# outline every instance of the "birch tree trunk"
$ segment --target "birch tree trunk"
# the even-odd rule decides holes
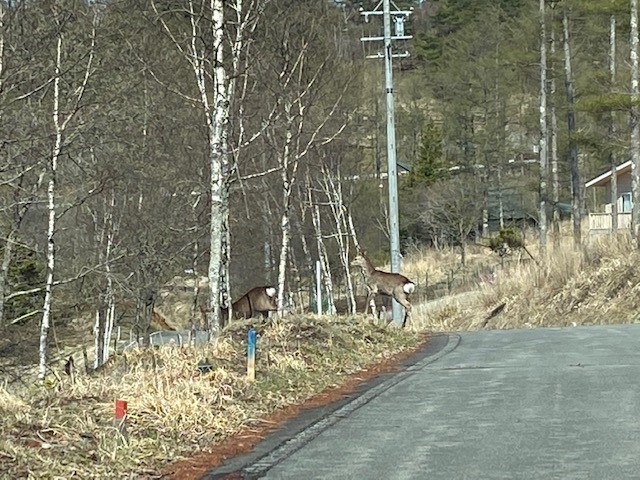
[[[350,245],[349,238],[354,232],[352,219],[348,210],[345,205],[344,197],[342,187],[340,169],[338,165],[336,173],[332,174],[326,166],[323,166],[323,177],[322,182],[325,193],[329,199],[329,203],[336,227],[335,237],[338,248],[338,252],[341,264],[344,270],[350,310],[352,314],[356,314],[356,303],[354,293],[354,288],[350,271]],[[358,247],[357,239],[354,234],[354,243]]]
[[[555,15],[551,22],[550,45],[550,52],[552,60],[552,77],[550,81],[550,102],[550,142],[549,149],[551,169],[552,195],[553,208],[552,219],[553,242],[554,248],[560,247],[560,220],[559,197],[558,149],[558,132],[556,106],[556,77],[554,65],[555,63],[556,43],[555,34]]]
[[[301,271],[303,268],[307,278],[311,278],[313,274],[313,261],[306,237],[303,230],[302,224],[304,218],[298,221],[296,217],[292,215],[291,219],[296,221],[296,232],[301,244],[303,256],[303,265],[294,257],[295,249],[290,249],[291,255],[291,272],[294,283],[295,295],[292,296],[299,308],[300,313],[304,313],[304,298],[302,286],[303,284],[303,275]],[[291,285],[289,285],[290,292],[292,289]],[[304,198],[304,196],[300,196],[299,198]]]
[[[611,110],[609,119],[608,132],[610,146],[609,159],[611,170],[611,206],[612,224],[611,235],[613,236],[617,235],[618,227],[618,193],[617,164],[617,156],[614,150],[613,143],[616,132],[614,120],[614,112]],[[615,15],[610,15],[609,36],[610,41],[609,58],[609,68],[611,87],[612,89],[614,85],[616,76],[616,61],[615,57],[616,53],[616,20]]]
[[[293,124],[293,118],[291,114],[291,104],[285,104],[285,110],[287,117],[287,126],[285,143],[281,158],[282,200],[281,225],[281,245],[279,258],[278,277],[278,297],[277,301],[278,315],[283,316],[285,311],[285,293],[286,271],[290,241],[290,216],[291,194],[299,162],[297,158],[291,160],[291,147],[293,136],[292,130]],[[293,164],[290,171],[290,164]]]
[[[500,229],[503,230],[505,225],[504,220],[504,211],[503,194],[502,175],[500,166],[498,166],[497,169],[498,196],[499,221]]]
[[[349,300],[351,303],[351,314],[357,314],[357,306],[355,298],[355,288],[353,278],[351,274],[350,265],[348,261],[344,266],[345,270],[345,276],[347,283],[347,293]],[[350,209],[347,208],[347,213],[346,211],[348,225],[351,238],[354,244],[354,246],[357,252],[362,252],[357,236],[352,215]]]
[[[96,368],[105,363],[110,355],[110,341],[115,319],[115,297],[111,267],[113,246],[118,228],[114,215],[116,203],[116,191],[112,189],[110,199],[105,202],[103,219],[101,228],[96,221],[96,231],[102,230],[97,243],[101,249],[97,263],[105,266],[105,272],[106,280],[104,289],[100,293],[99,301],[96,311],[96,352],[94,364]]]
[[[94,357],[94,369],[96,369],[103,364],[104,354],[104,337],[106,321],[106,311],[105,292],[100,292],[98,303],[95,313],[94,334],[94,346],[95,350]]]
[[[207,323],[208,329],[212,337],[216,336],[222,327],[220,313],[221,307],[230,306],[229,260],[230,256],[229,199],[231,155],[229,145],[230,126],[229,121],[231,107],[234,102],[236,83],[240,68],[240,56],[245,46],[244,31],[254,29],[264,1],[249,2],[253,6],[245,13],[243,0],[228,1],[220,0],[210,0],[207,14],[205,16],[206,3],[196,6],[196,2],[189,0],[188,8],[191,30],[187,37],[189,45],[185,47],[164,20],[156,2],[151,3],[166,31],[179,51],[183,54],[193,69],[202,107],[207,121],[210,179],[210,232],[208,277],[209,281]],[[210,25],[213,56],[208,58],[208,46],[202,46],[203,25]],[[226,67],[224,51],[226,37],[230,37],[231,67]],[[236,22],[225,22],[225,7],[236,14]],[[227,25],[235,25],[235,35],[230,33]],[[214,73],[209,75],[208,65]],[[231,76],[226,69],[231,68]]]
[[[39,347],[39,358],[38,379],[42,381],[46,377],[48,332],[50,327],[51,317],[52,293],[54,279],[55,253],[54,236],[56,223],[56,206],[55,202],[56,184],[56,177],[59,157],[61,152],[64,127],[60,120],[60,76],[62,68],[62,33],[60,33],[57,40],[56,55],[55,77],[54,81],[53,120],[55,131],[55,141],[49,165],[47,194],[48,202],[48,214],[47,247],[46,256],[47,260],[45,294],[40,332]]]
[[[639,83],[638,42],[638,4],[637,0],[630,0],[630,50],[631,72],[631,106],[630,115],[631,151],[632,169],[631,167],[633,204],[632,209],[632,237],[636,240],[638,249],[640,247],[640,181],[639,177],[640,173],[640,109],[638,102],[640,98]]]
[[[209,299],[208,326],[210,334],[217,336],[221,328],[220,319],[220,270],[222,259],[223,236],[226,236],[224,215],[226,210],[224,203],[228,198],[225,192],[225,180],[222,174],[228,170],[228,160],[227,143],[229,123],[229,100],[227,92],[227,74],[224,64],[224,51],[223,47],[224,33],[224,0],[212,0],[212,23],[214,62],[214,78],[213,109],[209,126],[210,200],[211,205],[210,218],[210,254],[208,271],[209,285]],[[201,92],[204,101],[206,102],[206,90],[204,86],[204,72],[201,72],[202,83]]]
[[[194,191],[192,194],[195,199],[192,205],[193,231],[194,235],[191,271],[194,283],[193,286],[193,298],[190,315],[190,325],[193,343],[195,344],[195,333],[201,326],[198,318],[199,314],[200,279],[198,267],[198,259],[200,254],[199,233],[200,228],[199,227],[197,208],[203,195],[199,192]],[[232,318],[232,312],[228,311],[228,318]]]
[[[273,280],[273,270],[275,262],[274,261],[272,246],[274,242],[273,226],[272,225],[274,218],[271,210],[271,206],[268,200],[260,202],[261,207],[260,209],[263,222],[264,231],[263,254],[263,264],[266,282],[267,281],[270,285]]]
[[[547,233],[547,219],[546,210],[547,188],[548,163],[547,158],[548,152],[547,147],[548,143],[547,114],[547,62],[545,4],[545,0],[540,0],[539,6],[540,24],[540,104],[539,108],[540,112],[539,125],[540,123],[539,157],[540,171],[539,194],[539,233],[540,255],[543,259],[546,255]]]
[[[75,90],[66,117],[62,118],[61,105],[61,78],[63,70],[62,59],[64,34],[62,25],[58,25],[56,44],[53,86],[53,101],[52,116],[55,135],[54,144],[48,166],[47,206],[48,210],[47,243],[46,252],[47,263],[46,272],[45,295],[43,306],[43,313],[40,327],[39,350],[38,380],[43,381],[46,375],[48,350],[47,351],[48,333],[51,323],[51,313],[55,267],[55,251],[54,237],[56,229],[57,208],[56,203],[56,187],[58,164],[63,146],[63,138],[70,121],[75,117],[87,86],[92,70],[93,59],[95,50],[95,26],[96,18],[94,15],[94,25],[89,53],[82,83]]]
[[[563,43],[565,75],[565,85],[567,105],[567,117],[569,144],[568,147],[569,165],[571,180],[572,206],[573,241],[575,249],[581,245],[581,218],[582,196],[582,186],[580,180],[578,152],[577,143],[575,139],[576,124],[574,106],[573,76],[572,73],[568,13],[564,8],[562,21],[563,25]]]
[[[336,311],[333,292],[333,284],[328,255],[322,232],[320,211],[318,203],[314,199],[312,191],[312,182],[308,173],[307,176],[307,189],[309,204],[311,206],[312,218],[317,249],[320,262],[323,286],[324,286],[327,298],[329,314],[333,315]]]

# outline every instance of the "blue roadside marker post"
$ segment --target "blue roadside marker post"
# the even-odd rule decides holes
[[[250,328],[248,332],[247,339],[247,378],[251,381],[255,381],[255,364],[256,342],[256,333],[254,329]]]

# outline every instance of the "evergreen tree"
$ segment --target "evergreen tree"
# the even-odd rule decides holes
[[[447,172],[442,149],[442,135],[441,128],[432,121],[429,121],[423,128],[421,137],[421,141],[419,155],[414,161],[410,175],[410,185],[413,186],[418,183],[431,184],[436,180],[445,177]]]

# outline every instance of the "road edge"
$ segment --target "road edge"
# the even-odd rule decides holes
[[[354,392],[342,399],[321,407],[306,410],[296,417],[285,422],[256,445],[251,452],[229,459],[224,464],[205,473],[200,480],[245,479],[249,480],[261,477],[269,470],[311,441],[328,428],[366,404],[385,391],[409,377],[415,372],[435,362],[455,349],[460,341],[460,335],[452,333],[438,333],[430,336],[430,340],[419,350],[398,365],[402,369],[398,372],[383,373],[363,382]]]

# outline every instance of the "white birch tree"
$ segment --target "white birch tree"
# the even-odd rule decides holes
[[[632,180],[632,196],[633,200],[631,229],[632,237],[636,240],[638,248],[640,248],[640,122],[640,107],[638,104],[640,98],[638,48],[639,41],[638,36],[638,4],[637,0],[630,0],[630,52],[631,74],[630,141],[630,149],[632,164],[631,174]]]
[[[543,258],[546,254],[547,234],[547,193],[548,157],[547,98],[547,43],[545,9],[545,0],[540,0],[539,4],[540,38],[540,80],[539,103],[539,118],[540,136],[538,149],[539,155],[540,174],[539,191],[539,235],[540,253]]]
[[[59,213],[56,196],[58,166],[64,146],[69,140],[68,130],[79,109],[93,69],[93,61],[95,49],[96,33],[94,16],[94,27],[91,33],[90,44],[83,77],[73,89],[72,79],[65,79],[66,89],[61,85],[65,71],[63,63],[63,55],[68,47],[64,27],[56,17],[56,34],[55,55],[52,100],[52,117],[54,133],[54,143],[51,153],[47,174],[47,200],[48,218],[46,251],[47,265],[43,313],[40,328],[38,378],[42,382],[46,375],[48,334],[51,323],[51,312],[55,271],[55,249],[54,236],[56,232],[56,221]],[[54,18],[56,12],[54,7]]]
[[[611,148],[609,154],[609,161],[611,169],[611,220],[611,236],[617,235],[618,227],[618,204],[617,200],[618,196],[617,157],[615,150]],[[615,85],[616,75],[616,17],[612,13],[609,20],[609,59],[608,57],[610,84],[612,88]],[[609,117],[608,134],[610,142],[613,142],[616,133],[616,129],[613,110]]]
[[[556,61],[555,10],[552,8],[552,13],[550,39],[550,53],[552,64],[551,68],[552,72],[549,84],[549,119],[550,125],[549,138],[550,142],[549,147],[550,164],[551,168],[552,198],[553,207],[552,218],[553,240],[554,248],[559,248],[560,244],[560,210],[559,206],[560,192],[558,165],[558,131],[556,105],[556,75],[554,66]]]
[[[248,2],[248,7],[243,0],[198,2],[189,0],[187,8],[191,31],[186,35],[187,40],[184,44],[164,19],[156,2],[151,2],[164,28],[178,50],[192,67],[199,96],[197,100],[184,95],[188,100],[200,105],[206,120],[208,139],[210,221],[209,248],[207,325],[212,336],[216,336],[221,328],[220,308],[229,306],[229,261],[230,253],[229,210],[229,187],[232,168],[232,154],[229,141],[231,132],[230,113],[236,97],[236,84],[246,40],[245,33],[254,29],[265,0]],[[231,73],[225,56],[225,49],[228,35],[231,39]],[[235,32],[231,32],[230,23],[225,16],[227,11],[235,15]],[[211,46],[204,42],[203,38],[210,40]]]
[[[571,180],[572,208],[573,242],[574,248],[578,248],[581,244],[581,220],[582,198],[582,186],[580,178],[578,147],[575,137],[576,129],[573,78],[570,43],[569,19],[566,7],[563,11],[562,23],[563,27],[563,44],[564,60],[565,82],[565,91],[567,103],[567,118],[569,145],[568,159]]]

